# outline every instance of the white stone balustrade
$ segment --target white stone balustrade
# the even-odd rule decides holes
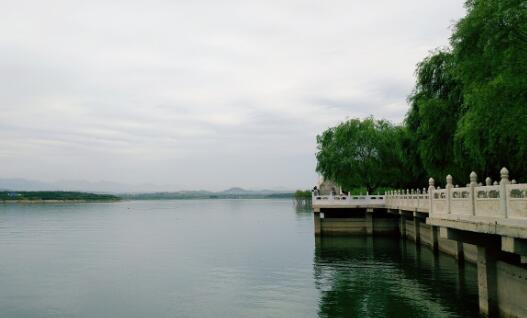
[[[312,202],[314,206],[324,207],[325,206],[340,206],[345,207],[350,206],[362,206],[366,207],[371,206],[381,207],[385,205],[385,195],[352,195],[354,196],[346,195],[312,195]]]
[[[509,218],[520,218],[527,219],[527,184],[510,184],[506,186],[507,200],[507,214]]]
[[[464,187],[462,188],[454,188],[450,190],[450,214],[469,215],[473,215],[472,189],[469,187]]]
[[[423,189],[423,194],[418,195],[417,207],[416,211],[423,212],[428,212],[430,208],[430,203],[429,196],[425,189]]]
[[[477,175],[473,172],[469,175],[470,183],[465,187],[454,186],[453,179],[449,174],[446,179],[446,185],[444,189],[435,186],[435,181],[430,177],[428,189],[414,190],[409,189],[388,191],[385,195],[364,195],[360,196],[332,195],[313,196],[313,204],[322,207],[326,205],[343,207],[350,206],[381,206],[393,210],[402,210],[425,213],[429,213],[429,217],[450,218],[462,217],[466,218],[471,216],[489,220],[512,219],[527,221],[527,184],[517,184],[515,180],[509,182],[509,171],[504,167],[500,172],[501,176],[500,182],[492,182],[491,178],[486,178],[485,185],[478,184]]]
[[[505,217],[500,208],[500,185],[492,185],[490,186],[481,186],[475,187],[474,210],[474,215],[478,216],[489,217]]]
[[[466,216],[473,216],[490,219],[518,219],[527,220],[527,184],[517,184],[515,180],[509,182],[509,171],[504,167],[500,172],[501,179],[499,183],[486,177],[485,185],[478,184],[476,173],[472,172],[470,176],[470,183],[465,187],[453,186],[453,181],[450,175],[446,177],[446,185],[444,189],[434,187],[434,180],[430,178],[428,195],[410,194],[399,195],[400,191],[391,191],[386,194],[386,209],[398,209],[430,213],[430,217]]]

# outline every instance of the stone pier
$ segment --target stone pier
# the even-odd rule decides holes
[[[406,190],[392,191],[381,196],[313,195],[313,203],[315,226],[315,233],[319,238],[328,235],[392,235],[430,248],[436,253],[445,253],[457,259],[459,266],[464,266],[465,261],[477,265],[479,304],[481,314],[490,317],[527,317],[527,184],[517,184],[514,180],[510,181],[507,169],[500,170],[501,180],[493,184],[489,177],[485,181],[486,185],[477,182],[477,176],[474,172],[469,175],[470,181],[465,187],[455,186],[451,176],[446,177],[446,185],[444,189],[436,188],[434,179],[430,179],[428,189]]]

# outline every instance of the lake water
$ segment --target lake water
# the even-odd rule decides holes
[[[316,241],[313,234],[313,215],[308,211],[296,209],[290,200],[191,200],[187,201],[137,201],[109,203],[44,205],[0,205],[0,318],[25,317],[113,317],[430,317],[477,317],[477,280],[475,267],[468,264],[461,270],[454,259],[445,255],[436,256],[428,249],[392,238],[326,238]]]

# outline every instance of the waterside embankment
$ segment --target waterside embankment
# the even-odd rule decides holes
[[[478,273],[479,306],[481,314],[492,317],[527,317],[527,304],[524,299],[527,294],[527,184],[518,184],[509,180],[508,169],[501,169],[501,182],[494,184],[487,178],[485,185],[478,183],[476,173],[470,174],[470,183],[465,187],[454,186],[452,177],[447,176],[445,189],[435,188],[435,181],[430,178],[428,189],[416,190],[401,190],[388,192],[384,195],[368,196],[352,196],[343,194],[325,195],[313,195],[313,203],[315,233],[319,239],[331,235],[399,236],[404,239],[413,241],[419,246],[429,247],[436,253],[444,253],[456,258],[460,267],[466,262],[476,263]]]

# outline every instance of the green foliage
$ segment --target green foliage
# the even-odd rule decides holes
[[[311,199],[312,194],[310,190],[297,190],[294,194],[295,199]]]
[[[472,169],[482,175],[496,176],[501,166],[506,166],[519,178],[527,176],[527,167],[522,163],[527,155],[527,83],[527,2],[518,0],[472,0],[466,2],[468,15],[458,22],[451,40],[451,49],[436,51],[418,65],[416,87],[409,99],[411,106],[406,118],[406,126],[414,132],[419,156],[427,173],[437,179],[442,180],[446,174],[452,174],[457,180],[465,180]]]
[[[441,183],[447,174],[452,174],[455,180],[468,180],[469,173],[474,170],[481,176],[490,176],[496,178],[501,167],[508,167],[517,180],[527,179],[527,167],[524,163],[527,152],[527,2],[523,0],[466,0],[467,15],[456,24],[451,40],[451,48],[436,50],[417,65],[415,89],[409,97],[410,109],[405,119],[404,126],[395,126],[385,121],[377,121],[370,118],[363,121],[351,120],[329,129],[318,136],[317,171],[347,189],[366,187],[369,191],[384,186],[402,187],[422,185],[430,175]]]
[[[27,191],[18,192],[8,191],[0,192],[0,201],[42,201],[49,200],[70,201],[74,200],[79,201],[115,201],[120,199],[116,196],[107,194],[98,194],[79,192],[51,191]]]
[[[393,145],[397,149],[400,160],[400,165],[398,168],[400,172],[396,177],[397,180],[389,186],[403,188],[414,187],[423,184],[427,179],[427,175],[423,167],[422,161],[420,160],[416,135],[406,126],[396,126],[397,142]],[[381,188],[378,193],[384,193]]]
[[[507,166],[515,175],[525,178],[527,174],[527,167],[523,163],[527,155],[527,71],[527,2],[520,0],[476,0],[467,2],[468,15],[459,22],[452,37],[452,50],[456,65],[456,77],[464,84],[463,97],[466,110],[459,122],[455,137],[469,163],[484,175],[496,175],[501,166]]]
[[[447,174],[452,174],[456,177],[461,177],[459,164],[454,159],[454,145],[457,123],[463,111],[461,83],[455,79],[453,58],[451,53],[444,51],[437,51],[418,64],[416,75],[416,87],[409,99],[411,107],[406,117],[405,124],[408,130],[414,133],[414,147],[425,171],[437,180],[443,179]]]
[[[403,162],[400,139],[404,132],[387,121],[369,118],[364,120],[354,119],[346,121],[335,127],[330,128],[317,137],[318,148],[317,159],[317,171],[328,179],[333,180],[346,189],[351,189],[364,186],[368,192],[373,193],[379,186],[388,186],[402,183],[400,177],[404,170],[405,163]]]
[[[349,194],[348,193],[353,196],[358,195],[365,195],[368,191],[368,189],[364,187],[357,187],[359,188],[355,188],[343,191],[345,194]],[[392,189],[393,188],[383,187],[377,187],[373,192],[369,192],[370,195],[384,195],[385,192]]]

